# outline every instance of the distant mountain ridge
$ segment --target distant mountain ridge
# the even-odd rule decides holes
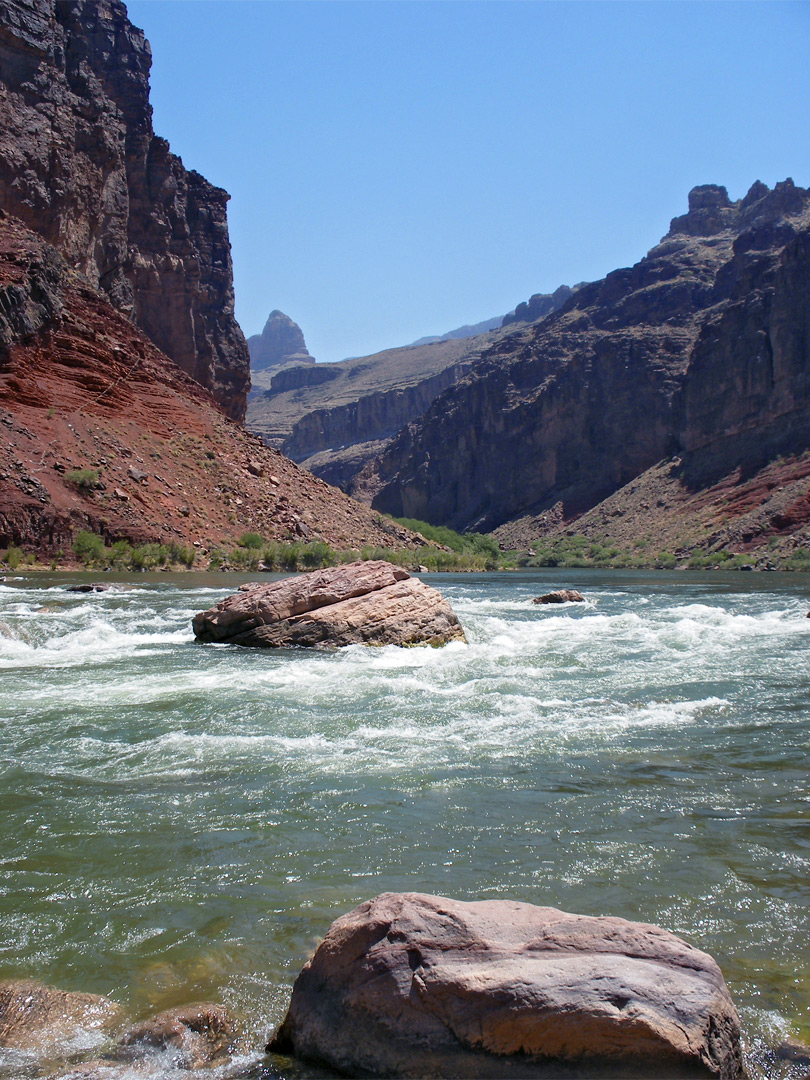
[[[436,343],[454,339],[464,339],[477,336],[500,327],[503,322],[503,317],[497,316],[472,325],[466,325],[441,335],[423,337],[411,343],[411,346],[418,346]]]
[[[565,285],[549,296],[537,295],[508,315],[497,317],[365,357],[352,357],[339,362],[306,369],[307,356],[291,355],[265,365],[259,335],[248,339],[253,359],[253,388],[247,412],[247,426],[320,477],[361,498],[365,495],[365,469],[402,427],[421,416],[436,396],[457,381],[497,336],[502,324],[521,323],[538,316],[537,312],[555,310],[573,292]],[[271,326],[272,314],[265,331]]]

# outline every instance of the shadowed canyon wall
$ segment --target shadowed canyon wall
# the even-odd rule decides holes
[[[125,4],[112,0],[1,0],[0,5],[0,206],[25,222],[59,250],[71,266],[102,292],[183,370],[208,389],[230,417],[242,420],[249,386],[249,360],[246,342],[235,320],[231,256],[226,211],[229,195],[186,167],[152,129],[148,79],[152,53],[142,32],[127,20]]]
[[[668,235],[637,264],[577,289],[561,308],[521,332],[503,338],[486,351],[462,381],[435,399],[425,415],[404,429],[376,465],[375,509],[465,528],[490,529],[520,516],[561,506],[566,519],[578,515],[664,458],[682,454],[696,484],[709,483],[731,467],[757,468],[775,454],[802,452],[810,443],[810,257],[810,193],[787,180],[771,190],[756,182],[744,199],[732,203],[724,188],[708,184],[689,193],[689,213],[673,221]]]

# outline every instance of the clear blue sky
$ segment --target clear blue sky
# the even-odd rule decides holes
[[[530,294],[597,277],[638,260],[667,230],[670,218],[685,211],[688,190],[697,183],[718,182],[739,198],[757,178],[770,185],[788,176],[810,187],[810,5],[802,2],[618,2],[502,0],[131,0],[128,14],[152,42],[154,126],[186,163],[231,193],[229,219],[234,261],[238,318],[246,334],[259,333],[270,310],[280,308],[301,324],[311,353],[321,361],[360,355],[505,313]]]

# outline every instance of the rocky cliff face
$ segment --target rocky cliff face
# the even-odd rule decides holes
[[[17,219],[0,210],[0,551],[14,543],[50,556],[68,552],[77,530],[88,529],[110,541],[177,543],[205,552],[215,545],[232,546],[244,532],[256,532],[268,540],[321,538],[336,547],[417,546],[415,538],[300,468],[221,413],[208,392],[170,361],[139,328],[117,311],[49,245]]]
[[[152,130],[148,77],[152,54],[142,32],[128,21],[124,4],[116,0],[2,0],[0,7],[0,204],[55,246],[73,268],[104,293],[116,309],[140,327],[176,364],[209,390],[230,417],[242,419],[249,382],[249,360],[246,342],[234,318],[232,268],[226,216],[227,193],[187,169]]]
[[[423,418],[402,431],[377,466],[376,509],[466,528],[489,529],[525,515],[541,516],[549,510],[569,521],[663,459],[679,454],[695,485],[711,483],[743,460],[755,468],[775,453],[798,452],[810,445],[810,354],[808,332],[810,193],[787,181],[772,190],[757,182],[743,200],[732,203],[724,189],[710,184],[691,191],[688,214],[674,220],[668,235],[637,264],[583,287],[546,318],[495,343],[460,383],[437,398]]]
[[[515,310],[503,317],[500,325],[504,327],[515,324],[533,322],[559,309],[581,285],[576,285],[573,289],[565,285],[562,285],[551,294],[534,294],[528,301],[518,304]]]
[[[406,424],[422,414],[441,391],[452,384],[498,335],[487,334],[469,339],[450,338],[420,346],[408,346],[333,364],[297,365],[275,372],[265,393],[254,391],[248,404],[247,425],[300,464],[351,493],[355,476],[384,449],[384,445]]]

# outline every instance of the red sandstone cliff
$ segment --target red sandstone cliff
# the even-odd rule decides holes
[[[0,206],[28,224],[61,252],[64,258],[186,372],[210,391],[228,415],[242,420],[249,383],[249,358],[246,342],[234,318],[232,268],[226,216],[227,193],[190,170],[152,130],[148,77],[152,54],[142,32],[129,22],[121,0],[0,0]]]
[[[0,211],[0,550],[14,543],[50,556],[69,551],[75,532],[85,528],[114,540],[229,546],[245,532],[255,531],[268,540],[321,538],[339,549],[369,544],[400,547],[416,546],[413,536],[301,469],[223,414],[209,393],[171,362],[139,329],[67,265],[58,252],[20,222]],[[76,476],[92,474],[92,483],[77,483]]]

